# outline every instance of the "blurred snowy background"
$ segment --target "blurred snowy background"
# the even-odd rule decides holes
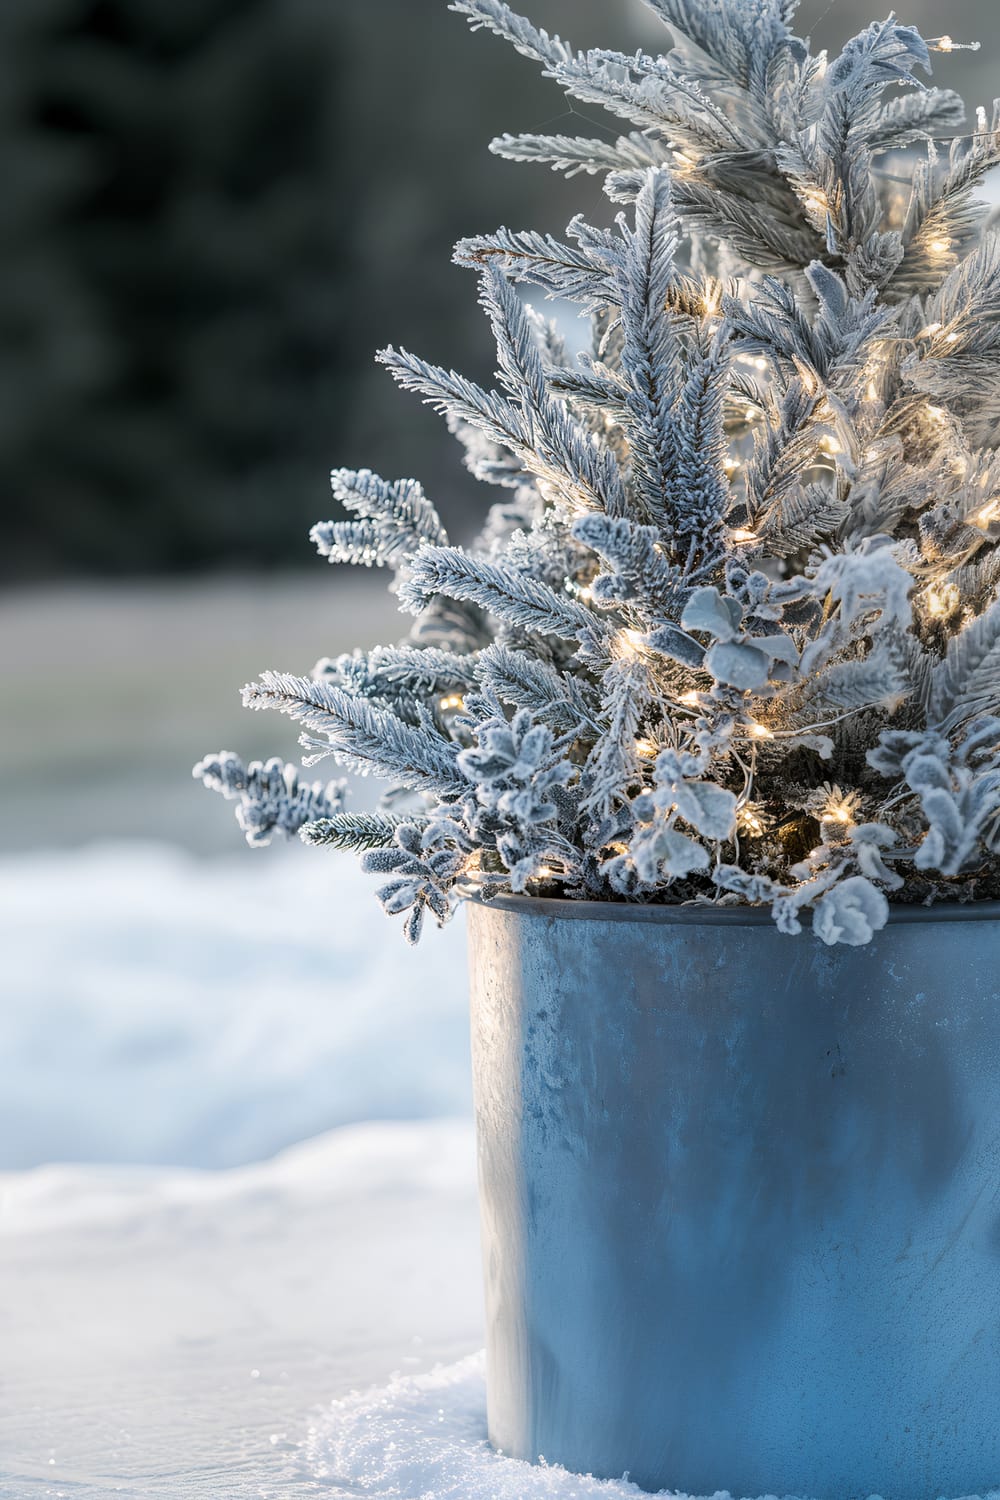
[[[578,129],[577,111],[496,40],[471,36],[442,0],[5,0],[0,7],[0,149],[7,202],[0,223],[0,476],[6,519],[0,580],[0,1495],[191,1498],[366,1492],[356,1476],[372,1411],[347,1404],[343,1441],[307,1435],[314,1407],[359,1385],[466,1354],[482,1343],[461,922],[408,953],[350,858],[297,847],[248,851],[225,807],[190,780],[191,763],[210,749],[295,756],[291,725],[240,710],[238,688],[265,666],[307,671],[315,659],[403,633],[379,578],[334,571],[310,555],[308,524],[330,513],[324,472],[335,463],[421,477],[459,540],[474,530],[487,498],[466,476],[437,419],[374,368],[371,352],[390,339],[488,380],[493,358],[468,275],[449,265],[453,240],[503,223],[560,231],[573,211],[608,219],[597,185],[498,162],[484,146],[500,130]],[[939,78],[977,104],[993,97],[1000,30],[994,0],[907,0],[903,18],[985,48],[939,59]],[[524,0],[537,21],[580,42],[634,47],[659,35],[638,0]],[[868,0],[803,0],[799,28],[832,47],[870,18]],[[482,1392],[477,1369],[463,1366],[450,1387],[467,1423]],[[436,1412],[434,1388],[399,1397],[422,1432]],[[422,1494],[414,1465],[386,1469],[384,1493]],[[468,1477],[467,1496],[515,1494],[486,1471]],[[463,1491],[439,1472],[440,1494]]]
[[[200,750],[230,744],[295,753],[288,726],[241,713],[237,689],[264,662],[309,665],[318,651],[369,644],[398,625],[382,594],[316,566],[317,576],[47,586],[0,599],[0,644],[5,692],[0,927],[0,1495],[277,1497],[312,1480],[298,1452],[316,1405],[362,1384],[466,1354],[481,1342],[462,924],[409,952],[350,858],[290,845],[250,851],[225,806],[189,778]]]

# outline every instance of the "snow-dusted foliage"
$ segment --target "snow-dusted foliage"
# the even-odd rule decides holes
[[[251,847],[269,844],[275,832],[295,833],[319,819],[330,819],[343,810],[343,781],[302,783],[297,768],[275,757],[266,762],[252,761],[247,767],[234,752],[222,751],[206,757],[195,766],[193,774],[208,787],[237,802],[236,812],[237,820]]]
[[[506,229],[460,242],[455,258],[475,271],[499,353],[495,390],[392,347],[378,356],[399,383],[439,409],[466,450],[469,471],[504,490],[476,546],[453,547],[419,484],[337,470],[333,494],[355,518],[320,523],[313,540],[332,561],[390,566],[401,608],[415,617],[407,643],[319,664],[311,678],[268,672],[244,691],[249,706],[275,708],[303,724],[309,763],[325,755],[395,784],[384,814],[343,814],[336,791],[301,790],[279,766],[251,769],[214,757],[197,774],[239,799],[248,837],[301,823],[305,840],[362,851],[365,867],[386,877],[380,896],[415,941],[426,911],[442,923],[463,896],[511,891],[599,900],[768,902],[782,931],[799,932],[806,911],[823,941],[862,944],[887,921],[889,900],[971,899],[1000,891],[1000,264],[1000,235],[988,227],[974,187],[1000,159],[1000,112],[962,136],[959,98],[923,84],[935,43],[892,18],[871,26],[829,60],[792,32],[793,0],[649,0],[673,41],[663,56],[575,50],[494,0],[454,0],[452,8],[535,59],[568,94],[628,122],[618,142],[563,136],[503,136],[493,147],[503,156],[603,175],[610,199],[625,206],[609,229],[574,220],[566,238]],[[593,326],[589,351],[570,360],[555,329],[520,299],[519,282],[577,304]]]

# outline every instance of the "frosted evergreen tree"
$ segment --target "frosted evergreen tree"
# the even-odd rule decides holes
[[[494,0],[454,0],[451,8],[533,58],[566,93],[625,122],[617,141],[560,135],[503,136],[492,147],[503,156],[601,176],[620,212],[609,229],[574,219],[565,238],[509,229],[460,242],[455,259],[475,272],[498,349],[497,387],[490,391],[402,349],[378,356],[397,381],[439,410],[464,448],[470,473],[502,491],[476,546],[454,547],[418,483],[337,470],[332,489],[344,516],[315,527],[315,545],[333,562],[385,567],[413,627],[403,644],[321,662],[309,677],[269,671],[243,691],[248,707],[276,709],[301,724],[308,765],[325,757],[392,783],[382,812],[353,816],[340,810],[340,789],[300,791],[292,773],[277,804],[273,781],[216,756],[197,772],[235,796],[252,842],[299,823],[305,842],[362,851],[363,868],[385,877],[379,897],[415,941],[426,910],[443,923],[461,899],[510,891],[578,899],[768,904],[781,931],[798,933],[806,910],[823,941],[862,944],[888,920],[888,901],[968,900],[1000,893],[1000,452],[1000,240],[975,189],[1000,158],[1000,114],[981,111],[965,133],[960,99],[921,81],[951,38],[928,40],[893,18],[872,25],[831,59],[792,32],[793,0],[648,0],[674,42],[663,55],[578,52]],[[520,283],[576,305],[590,322],[589,349],[572,359],[554,327],[520,298]]]

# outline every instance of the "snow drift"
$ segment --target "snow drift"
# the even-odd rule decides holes
[[[349,856],[292,847],[205,861],[156,845],[121,844],[0,859],[0,942],[4,955],[0,1020],[0,1168],[22,1168],[49,1161],[95,1161],[226,1167],[258,1160],[337,1125],[373,1119],[468,1115],[470,1104],[465,964],[461,926],[430,934],[418,952],[408,950]]]

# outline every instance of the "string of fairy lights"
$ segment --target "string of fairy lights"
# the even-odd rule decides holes
[[[734,741],[734,757],[744,770],[744,787],[737,800],[737,831],[757,840],[767,834],[774,823],[767,806],[753,799],[758,747],[769,741],[806,736],[849,719],[851,709],[818,724],[787,729],[769,725],[746,714],[742,719],[743,741]],[[861,797],[856,790],[845,794],[838,785],[822,784],[814,811],[826,841],[845,840],[856,823]],[[947,621],[961,610],[961,592],[953,582],[936,580],[917,595],[917,605],[931,621]],[[944,353],[961,340],[957,328],[932,320],[914,336],[929,354],[938,346]],[[650,655],[644,632],[628,626],[614,636],[613,653],[622,660]],[[710,326],[720,318],[725,288],[722,282],[709,277],[703,289],[701,313]],[[823,225],[833,209],[827,194],[817,187],[802,194],[803,207],[811,219]],[[711,694],[692,687],[677,695],[672,705],[698,717],[711,704]],[[997,493],[966,519],[984,532],[1000,521],[1000,497]],[[817,457],[833,461],[834,470],[845,449],[837,435],[826,430],[817,440]],[[930,50],[944,54],[980,50],[980,42],[960,42],[945,34],[927,41]],[[954,239],[938,232],[922,248],[942,261],[955,255]],[[760,545],[761,537],[750,525],[730,527],[728,541],[740,548]],[[671,169],[680,177],[696,173],[701,164],[689,151],[674,150]],[[942,440],[946,439],[951,420],[946,410],[929,402],[922,408],[930,427],[940,426]],[[984,111],[978,110],[976,131],[934,142],[945,145],[991,137]],[[645,734],[634,741],[638,759],[652,761],[664,747]],[[765,417],[765,409],[744,395],[742,417],[748,431]],[[567,591],[586,605],[595,602],[592,584],[566,580]],[[736,359],[757,374],[771,370],[772,361],[761,355],[739,354]],[[876,359],[865,392],[871,403],[880,401],[882,367]],[[450,715],[463,710],[464,697],[452,692],[438,700],[441,711]],[[745,460],[730,451],[722,464],[729,482],[735,482]],[[560,871],[546,864],[535,873],[533,883],[557,879]],[[809,394],[819,395],[818,381],[805,369],[797,371]],[[612,853],[626,854],[626,844],[612,842],[606,846]],[[985,487],[993,481],[987,472],[980,479]],[[740,752],[740,745],[748,746],[748,760]],[[471,858],[479,866],[478,850]]]

